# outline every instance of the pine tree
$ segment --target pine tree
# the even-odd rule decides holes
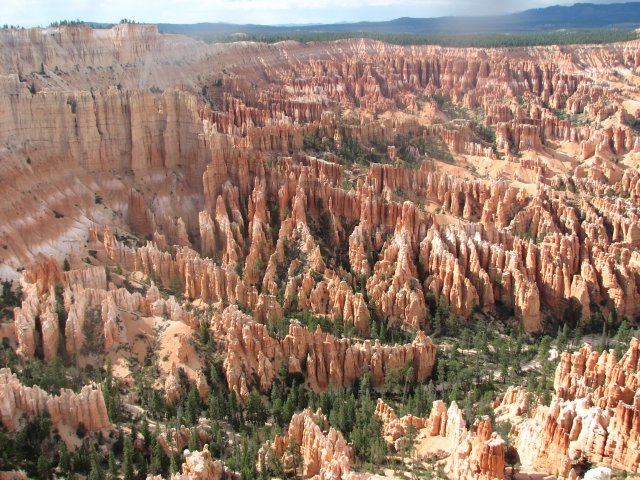
[[[133,480],[134,476],[133,459],[133,447],[131,439],[127,436],[124,440],[123,459],[123,476],[124,480]]]
[[[148,465],[144,455],[139,451],[136,450],[134,453],[134,463],[136,471],[136,478],[141,480],[146,479],[147,475],[147,469]]]
[[[618,321],[618,315],[617,310],[614,303],[611,309],[611,310],[607,319],[607,329],[609,333],[613,331],[613,329],[617,323]]]
[[[385,441],[381,438],[382,426],[381,421],[375,415],[375,404],[368,393],[359,398],[359,404],[357,409],[355,409],[355,400],[351,403],[351,395],[346,398],[346,402],[338,402],[344,404],[343,414],[347,422],[346,429],[351,432],[350,437],[354,444],[357,457],[363,461],[381,463],[386,455],[386,449],[381,448],[379,440]],[[353,405],[354,411],[354,416],[351,421],[351,405]]]
[[[149,469],[151,474],[156,475],[162,474],[164,471],[163,461],[164,459],[164,453],[158,439],[157,432],[153,437],[151,443],[151,448],[150,465]]]
[[[378,336],[381,340],[385,340],[386,336],[386,331],[385,324],[383,320],[381,320],[380,323],[379,329]]]
[[[275,400],[272,400],[271,409],[271,414],[275,424],[281,426],[284,424],[283,411],[283,404],[281,398],[275,398]]]
[[[37,462],[36,468],[37,468],[38,475],[41,480],[45,480],[51,478],[51,474],[49,461],[44,451],[42,451],[39,456]]]
[[[148,422],[146,418],[143,418],[141,428],[141,432],[144,439],[145,445],[147,447],[149,447],[151,443],[151,433],[150,431]]]
[[[414,425],[410,423],[407,428],[404,435],[405,441],[402,447],[402,452],[403,456],[412,456],[418,431]]]
[[[358,391],[360,396],[365,395],[370,395],[372,392],[371,374],[368,372],[360,377],[359,382]]]
[[[572,347],[575,348],[580,348],[582,345],[583,341],[582,332],[580,327],[576,327],[573,333],[574,333],[572,343]]]
[[[215,421],[212,425],[212,431],[209,449],[212,455],[217,458],[221,458],[224,452],[225,438],[225,434],[219,422]]]
[[[549,360],[549,354],[551,347],[551,339],[548,335],[544,335],[541,340],[538,347],[538,354],[541,359],[542,365],[548,364]]]
[[[170,459],[170,473],[174,474],[179,472],[178,471],[178,460],[177,458],[178,454],[176,453],[172,453]]]
[[[632,336],[632,331],[629,325],[627,318],[625,317],[621,323],[617,331],[616,340],[626,346],[630,341]]]
[[[61,441],[59,448],[59,460],[58,465],[60,470],[63,475],[68,475],[70,468],[70,459],[69,455],[68,450],[65,443]]]
[[[559,333],[557,342],[559,351],[563,350],[567,347],[569,336],[569,329],[567,324],[564,324],[561,329]]]
[[[406,402],[406,398],[410,385],[414,383],[415,379],[415,372],[412,366],[409,366],[406,370],[404,377],[405,382],[404,383],[403,393],[402,398],[402,404],[404,405]]]
[[[114,382],[113,378],[111,358],[107,358],[105,378],[103,390],[103,394],[108,415],[110,420],[115,423],[119,420],[119,410],[117,398],[117,388]]]
[[[216,391],[212,390],[209,394],[208,414],[210,419],[217,420],[223,420],[226,407],[225,406],[225,398]]]
[[[258,392],[254,390],[249,395],[247,399],[246,408],[247,420],[252,423],[256,425],[261,425],[265,423],[267,419],[267,413],[266,409]]]
[[[227,410],[229,418],[229,421],[233,429],[237,431],[240,427],[242,420],[242,413],[235,392],[230,391],[228,397],[228,403],[227,401],[228,408]]]
[[[191,426],[189,434],[188,447],[190,451],[195,451],[200,449],[198,436],[195,428]]]
[[[107,478],[110,480],[115,480],[118,478],[117,473],[117,468],[114,454],[112,450],[109,451],[108,466],[108,473]]]
[[[209,341],[210,341],[209,326],[206,320],[202,320],[200,326],[200,340],[203,345],[208,345]]]
[[[102,480],[103,476],[102,468],[101,468],[97,452],[94,449],[91,454],[90,465],[90,470],[88,480]]]
[[[189,426],[195,425],[198,418],[199,410],[199,402],[198,393],[194,386],[191,386],[189,392],[186,404],[185,411],[185,420]]]
[[[90,467],[90,459],[85,448],[79,448],[74,451],[71,463],[73,471],[88,471]]]

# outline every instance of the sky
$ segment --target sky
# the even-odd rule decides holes
[[[45,26],[54,21],[69,19],[110,23],[116,23],[125,18],[145,23],[191,23],[206,22],[253,23],[270,25],[349,22],[366,20],[371,21],[389,20],[400,17],[434,17],[448,15],[483,15],[505,13],[560,4],[573,4],[559,0],[360,0],[125,0],[0,0],[0,25]],[[589,0],[593,3],[613,3],[611,1]]]

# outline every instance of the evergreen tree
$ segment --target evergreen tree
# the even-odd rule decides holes
[[[622,321],[619,327],[615,338],[616,342],[615,349],[616,359],[620,359],[624,354],[624,352],[628,347],[632,336],[632,332],[630,328],[626,316]]]
[[[118,422],[120,413],[119,411],[118,390],[113,378],[111,358],[108,357],[106,362],[105,373],[105,377],[103,389],[103,395],[105,402],[105,404],[109,418],[114,424]]]
[[[404,435],[404,441],[402,445],[401,452],[403,458],[408,456],[411,457],[415,446],[415,442],[418,432],[415,426],[411,422],[407,428]]]
[[[538,355],[541,359],[542,364],[548,363],[549,359],[549,353],[551,349],[551,337],[544,335],[541,340],[538,347]]]
[[[100,463],[97,452],[94,449],[91,454],[90,465],[90,470],[88,480],[102,480],[103,476],[102,467],[101,469]]]
[[[170,473],[173,474],[178,473],[178,466],[177,453],[173,453],[170,457]]]
[[[200,449],[198,436],[195,428],[191,426],[189,433],[188,447],[190,451],[195,451]]]
[[[44,451],[42,451],[39,456],[37,462],[36,466],[39,479],[44,480],[51,478],[51,473],[49,461]]]
[[[209,445],[209,449],[212,455],[217,458],[222,458],[224,453],[225,439],[225,434],[219,422],[215,421],[212,425],[212,429],[211,438]]]
[[[627,318],[625,317],[621,323],[617,331],[616,340],[621,343],[625,345],[629,343],[632,337],[632,331],[629,325]]]
[[[118,478],[117,473],[117,468],[115,458],[115,456],[112,449],[109,451],[108,466],[108,474],[107,476],[108,480],[115,480]]]
[[[265,468],[265,473],[270,473],[264,478],[283,478],[285,475],[284,466],[280,458],[276,455],[268,455],[268,464],[266,470]]]
[[[247,420],[255,425],[261,425],[265,423],[267,419],[267,413],[266,409],[258,392],[254,390],[249,395],[247,399],[246,406],[246,414]]]
[[[200,340],[203,345],[208,345],[210,339],[209,326],[206,320],[202,320],[200,326]]]
[[[159,475],[164,473],[164,452],[159,442],[157,434],[153,436],[151,444],[151,448],[150,465],[149,469],[151,474],[155,475]]]
[[[613,304],[610,312],[607,319],[607,329],[608,333],[612,332],[614,328],[618,321],[618,317],[617,310],[615,306],[615,304]]]
[[[142,421],[141,429],[141,433],[144,439],[145,445],[147,447],[149,447],[151,443],[151,434],[148,422],[145,416]]]
[[[357,457],[364,461],[379,464],[383,462],[387,454],[386,444],[382,438],[382,424],[379,418],[375,414],[375,404],[370,395],[367,393],[359,398],[358,406],[356,411],[355,398],[352,404],[353,395],[349,395],[346,402],[344,402],[347,420],[351,421],[350,417],[351,404],[355,410],[352,424],[347,423],[345,426],[347,432],[351,432],[350,437],[354,444]],[[380,440],[385,444],[383,448]]]
[[[558,347],[559,352],[560,351],[564,350],[567,346],[569,338],[569,329],[567,324],[564,324],[560,329],[558,335],[557,343]]]
[[[219,391],[212,390],[209,394],[208,411],[209,418],[215,420],[224,420],[225,416],[226,406],[225,397],[217,392]]]
[[[404,374],[404,384],[402,398],[402,404],[404,405],[406,402],[406,398],[410,387],[415,381],[415,372],[412,366],[408,366]]]
[[[360,377],[358,384],[358,392],[359,396],[371,395],[373,391],[370,372],[367,372]]]
[[[70,459],[69,455],[68,450],[65,443],[61,442],[59,446],[59,452],[58,450],[59,458],[58,465],[61,473],[66,476],[70,471]]]
[[[134,453],[134,462],[136,473],[136,480],[146,480],[147,474],[147,462],[142,452],[136,450]]]
[[[295,439],[291,439],[287,448],[287,451],[290,457],[293,461],[294,471],[295,476],[299,475],[299,471],[303,466],[302,457],[300,451],[300,446]]]
[[[85,448],[79,448],[74,452],[72,462],[72,466],[71,470],[75,472],[88,473],[90,468],[90,459]]]
[[[232,428],[237,431],[240,427],[242,422],[242,412],[235,393],[236,392],[230,391],[228,396],[227,409],[228,414],[229,418],[229,422]]]
[[[199,412],[199,400],[198,393],[195,387],[192,385],[190,388],[185,408],[185,418],[187,425],[191,426],[196,424],[198,418]]]
[[[131,438],[127,437],[124,439],[123,458],[123,476],[124,480],[133,480],[134,476],[134,471],[133,458],[134,454],[133,449]]]
[[[271,415],[276,425],[283,426],[285,421],[283,414],[283,404],[281,398],[275,398],[271,404]]]
[[[582,331],[580,327],[576,327],[574,331],[573,340],[573,347],[575,348],[579,348],[582,346],[583,342],[583,338]]]

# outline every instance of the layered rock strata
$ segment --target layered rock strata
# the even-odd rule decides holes
[[[464,414],[454,401],[448,409],[442,401],[434,401],[429,418],[421,418],[409,414],[399,419],[393,410],[380,399],[376,406],[376,414],[383,422],[383,435],[388,442],[398,441],[407,433],[407,429],[411,424],[423,439],[421,443],[421,449],[432,454],[430,443],[437,445],[437,452],[450,456],[449,469],[449,478],[460,479],[505,479],[505,441],[492,430],[491,421],[487,416],[476,420],[470,429],[466,428]],[[440,437],[439,441],[432,437]]]
[[[53,426],[67,426],[75,430],[82,424],[88,430],[93,432],[112,429],[107,412],[102,392],[99,388],[87,385],[77,394],[69,390],[64,390],[58,395],[50,395],[37,386],[31,387],[25,387],[9,369],[1,369],[0,374],[0,416],[2,424],[10,433],[17,429],[22,421],[31,419],[45,412],[49,415]]]
[[[274,441],[265,443],[261,448],[258,454],[258,468],[262,468],[269,463],[269,456],[273,455],[282,461],[284,468],[288,471],[295,471],[300,467],[303,478],[345,480],[362,478],[350,471],[353,458],[353,446],[347,443],[340,432],[332,428],[327,428],[328,422],[325,416],[319,411],[314,413],[310,409],[306,409],[292,417],[286,435],[276,437]],[[296,465],[296,456],[300,457],[301,465]]]
[[[532,418],[517,426],[514,431],[515,445],[523,466],[545,472],[565,474],[570,470],[573,464],[584,459],[594,464],[603,465],[637,474],[640,460],[639,448],[640,396],[638,392],[640,342],[634,338],[628,350],[618,362],[613,351],[599,353],[586,345],[574,354],[564,352],[556,371],[554,385],[556,395],[549,406],[539,405],[532,414]]]
[[[361,343],[344,338],[340,339],[317,328],[313,333],[298,322],[291,322],[286,336],[280,340],[269,335],[266,326],[254,321],[231,305],[223,313],[214,315],[211,326],[215,333],[225,338],[227,355],[224,363],[228,387],[245,399],[255,377],[260,389],[268,391],[282,363],[292,373],[303,373],[310,388],[318,392],[331,387],[348,387],[364,373],[370,372],[373,385],[378,387],[383,385],[386,374],[393,370],[411,365],[416,375],[416,381],[423,382],[430,376],[435,362],[435,347],[430,338],[419,331],[411,344],[392,346],[366,340]]]

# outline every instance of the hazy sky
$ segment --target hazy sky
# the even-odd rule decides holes
[[[47,25],[53,21],[65,19],[77,19],[101,22],[117,22],[123,18],[152,23],[182,23],[215,22],[276,24],[299,23],[323,23],[365,20],[387,20],[404,16],[429,17],[448,15],[463,15],[504,13],[557,4],[572,4],[558,0],[358,0],[135,0],[0,0],[0,24],[17,24],[23,26]],[[594,3],[613,3],[609,1],[595,0]]]

